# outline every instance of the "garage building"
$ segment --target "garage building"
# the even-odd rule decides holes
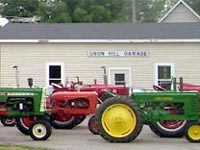
[[[108,82],[111,84],[125,84],[129,86],[133,86],[151,88],[153,84],[162,84],[170,85],[171,77],[184,77],[187,82],[200,83],[199,77],[200,35],[200,27],[199,23],[169,23],[119,24],[23,24],[9,23],[0,30],[0,47],[1,67],[0,82],[1,86],[16,86],[15,78],[16,68],[17,65],[20,86],[27,86],[27,78],[33,78],[35,86],[46,86],[53,82],[65,84],[67,80],[72,81],[77,76],[86,83],[92,83],[95,78],[99,84],[103,82],[103,71],[102,66],[106,66],[106,72],[108,75]]]
[[[77,76],[86,84],[94,83],[94,79],[97,79],[97,83],[103,83],[103,73],[107,74],[109,84],[124,84],[133,87],[139,87],[151,89],[153,84],[161,85],[166,88],[170,89],[171,81],[172,77],[183,77],[185,82],[200,84],[200,71],[199,67],[200,61],[200,26],[197,14],[194,14],[193,10],[182,1],[179,1],[168,14],[169,15],[162,18],[161,23],[136,23],[125,24],[103,23],[97,24],[93,23],[63,24],[18,23],[8,23],[0,29],[0,86],[3,87],[7,86],[12,87],[17,86],[24,87],[28,87],[27,78],[33,78],[35,86],[41,87],[45,86],[49,86],[52,82],[57,83],[61,83],[65,85],[70,81],[76,81]],[[185,10],[185,8],[197,18],[194,22],[190,20],[181,22],[175,22],[167,21],[167,17],[173,19],[173,12],[177,13],[177,9]]]

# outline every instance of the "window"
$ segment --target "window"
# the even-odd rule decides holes
[[[115,84],[118,85],[125,85],[126,84],[125,79],[125,74],[123,73],[119,73],[121,74],[116,73],[115,76]]]
[[[156,84],[168,90],[172,89],[171,88],[172,80],[173,75],[174,77],[174,65],[172,64],[156,64]]]
[[[50,85],[52,84],[50,83],[58,83],[56,84],[64,83],[63,81],[64,77],[63,72],[64,72],[63,65],[64,67],[63,63],[48,63],[47,66],[47,83],[45,84]]]
[[[112,68],[108,68],[108,83],[111,84],[121,85],[132,86],[131,83],[132,83],[131,80],[131,68],[121,67],[123,68],[119,67],[110,67]]]

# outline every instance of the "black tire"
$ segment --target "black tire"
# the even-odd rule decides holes
[[[51,136],[52,130],[50,122],[46,120],[40,119],[35,121],[34,121],[30,127],[29,130],[30,135],[33,140],[46,140]]]
[[[29,135],[29,127],[25,125],[23,121],[22,122],[22,118],[17,118],[16,121],[16,125],[18,130],[25,135]]]
[[[38,119],[36,116],[32,116],[34,117],[26,117],[16,118],[16,125],[18,130],[25,135],[29,135],[29,128],[32,123]],[[26,121],[23,119],[28,119],[28,121]]]
[[[163,124],[165,122],[157,122],[153,124],[149,125],[150,128],[152,132],[156,134],[157,136],[162,137],[176,137],[174,138],[183,137],[184,135],[186,126],[187,122],[188,121],[184,121],[178,120],[176,121],[171,121],[171,127],[169,124],[168,126]],[[170,122],[169,120],[168,122]]]
[[[96,115],[92,115],[89,120],[88,123],[88,128],[91,133],[95,135],[98,135],[99,133],[97,124]]]
[[[79,115],[81,116],[76,116],[76,126],[80,124],[85,120],[86,116],[87,115]]]
[[[66,121],[62,121],[54,119],[52,119],[52,126],[56,129],[71,129],[73,128],[82,122],[86,117],[85,115],[80,115],[82,116],[74,116],[70,119]]]
[[[200,122],[196,121],[189,121],[187,124],[185,132],[185,138],[189,141],[195,143],[200,143]]]
[[[98,128],[99,128],[99,133],[101,137],[110,142],[114,142],[123,143],[129,142],[135,139],[140,133],[142,129],[143,125],[143,121],[141,117],[141,113],[140,109],[130,98],[126,97],[115,97],[107,99],[104,103],[102,103],[98,108],[96,116]]]
[[[15,118],[1,118],[1,123],[5,126],[15,126],[16,125],[16,121]]]

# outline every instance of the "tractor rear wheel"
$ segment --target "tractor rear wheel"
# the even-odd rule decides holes
[[[15,126],[16,122],[15,118],[1,118],[1,123],[5,126]]]
[[[33,122],[37,120],[39,118],[35,116],[31,117],[27,117],[17,118],[16,121],[16,125],[19,131],[25,135],[29,135],[29,128]]]
[[[200,122],[193,122],[191,121],[187,123],[186,131],[185,132],[185,136],[187,140],[191,142],[198,143],[200,142]]]
[[[46,140],[51,136],[52,130],[50,122],[46,120],[39,119],[39,120],[34,121],[31,125],[29,129],[29,131],[30,135],[33,140]]]
[[[92,115],[89,120],[88,123],[88,127],[89,131],[95,135],[98,135],[99,133],[97,124],[96,115]]]
[[[141,117],[141,113],[140,109],[130,98],[126,97],[121,97],[117,96],[119,97],[113,97],[108,99],[103,103],[100,105],[97,111],[97,122],[99,130],[99,133],[101,137],[110,142],[118,142],[122,143],[129,142],[133,140],[138,136],[142,129],[143,125],[143,121]]]
[[[149,126],[153,133],[154,132],[157,136],[164,137],[182,137],[184,134],[187,121],[185,120],[166,120],[168,121],[163,121],[157,122],[153,124],[149,125]]]
[[[62,117],[62,116],[53,117],[52,122],[52,126],[56,129],[71,129],[73,128],[82,122],[86,117],[85,115],[76,116],[72,115],[66,115]]]

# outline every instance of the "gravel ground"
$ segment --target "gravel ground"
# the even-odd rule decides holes
[[[83,123],[71,130],[61,130],[53,129],[51,137],[46,141],[33,141],[29,136],[25,136],[18,131],[16,127],[5,127],[0,124],[0,144],[6,144],[19,145],[37,147],[43,147],[55,150],[106,150],[104,149],[113,150],[129,150],[133,149],[140,150],[157,150],[155,149],[164,150],[199,150],[199,143],[192,143],[188,142],[185,138],[160,138],[153,134],[147,126],[145,126],[140,134],[137,139],[130,143],[110,143],[101,138],[99,135],[95,135],[91,134],[87,128],[88,118]]]

